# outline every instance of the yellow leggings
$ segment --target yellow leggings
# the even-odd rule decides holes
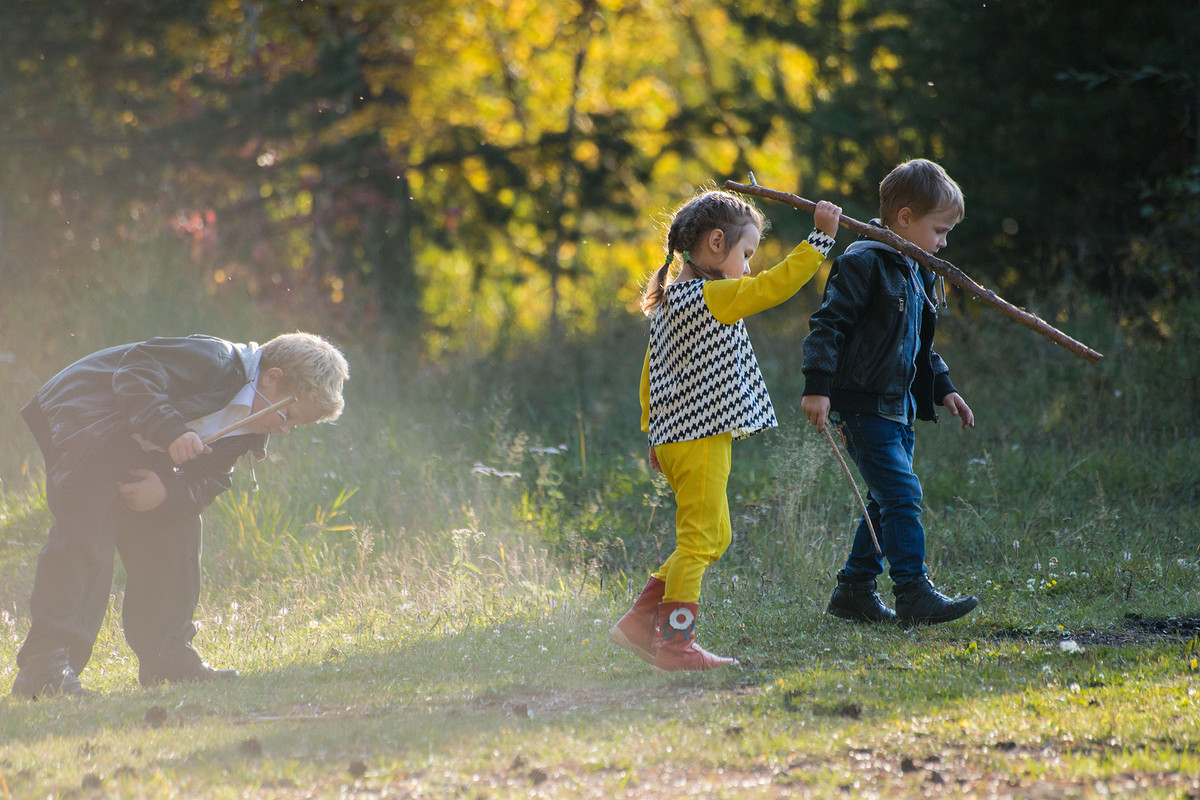
[[[663,602],[697,602],[700,596],[702,577],[706,567],[720,558],[731,542],[732,534],[727,495],[727,481],[730,473],[732,434],[726,433],[702,439],[658,445],[654,449],[660,465],[675,495],[677,507],[676,520],[676,548],[654,575],[665,583]]]

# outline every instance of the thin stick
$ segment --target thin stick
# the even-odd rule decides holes
[[[979,285],[957,267],[927,252],[885,228],[866,224],[843,215],[838,225],[890,246],[969,293],[977,299],[1085,359],[1095,363],[1102,358],[1101,354],[1050,325],[1035,315],[1009,303],[994,292]],[[750,185],[726,181],[725,188],[731,191],[757,196],[785,203],[799,209],[811,212],[815,210],[817,204],[796,195],[759,186],[750,175]]]
[[[864,500],[848,467],[827,426],[825,426],[824,433],[847,478],[851,485],[863,511],[864,516],[876,553],[882,555],[881,549],[869,514]]]
[[[257,412],[251,414],[245,418],[229,425],[206,437],[202,441],[206,445],[243,427],[251,422],[278,411],[298,401],[297,397],[293,395],[277,402]]]

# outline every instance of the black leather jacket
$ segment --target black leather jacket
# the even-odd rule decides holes
[[[47,479],[66,486],[73,471],[97,450],[136,433],[164,450],[187,429],[185,422],[223,409],[249,380],[249,359],[258,345],[237,344],[209,336],[195,335],[184,338],[157,338],[98,351],[65,368],[39,389],[34,399],[21,410],[46,459]],[[199,457],[175,471],[161,453],[148,454],[148,459],[167,485],[169,508],[183,512],[197,512],[230,486],[234,462],[247,451],[261,458],[266,454],[267,435],[239,435],[213,442],[213,453]]]
[[[911,276],[914,265],[890,247],[865,239],[851,245],[833,264],[820,307],[810,318],[810,332],[804,341],[802,369],[806,378],[805,394],[830,396],[831,411],[905,417],[909,409],[907,396],[911,390],[917,419],[937,421],[934,404],[941,404],[945,396],[956,391],[950,380],[946,364],[931,347],[938,313],[932,299],[934,276],[923,268],[915,267],[924,292],[919,292]],[[915,362],[908,356],[918,347]]]

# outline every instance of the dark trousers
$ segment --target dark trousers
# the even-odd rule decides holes
[[[144,669],[165,656],[187,648],[196,630],[192,619],[199,600],[202,529],[200,516],[130,511],[121,500],[116,485],[134,467],[170,470],[165,454],[146,454],[131,438],[92,456],[73,472],[64,487],[47,480],[46,497],[54,521],[39,557],[30,602],[31,627],[17,657],[18,666],[39,655],[66,647],[72,667],[78,675],[87,663],[108,607],[114,569],[114,551],[119,554],[127,577],[121,616],[126,639]],[[44,452],[50,465],[53,454]]]

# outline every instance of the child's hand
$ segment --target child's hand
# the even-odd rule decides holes
[[[827,201],[819,201],[816,206],[814,213],[815,224],[817,228],[830,237],[835,237],[838,230],[842,208]]]
[[[131,470],[129,474],[133,480],[125,482],[118,482],[117,487],[119,495],[128,508],[136,512],[143,512],[152,510],[160,506],[167,499],[167,490],[161,479],[155,472],[142,468]]]
[[[943,398],[943,403],[953,416],[961,417],[963,430],[969,427],[973,428],[975,423],[973,413],[963,398],[957,393],[952,393]]]
[[[180,465],[203,454],[212,453],[211,448],[204,444],[199,435],[193,431],[189,431],[172,442],[167,451],[175,465]]]
[[[649,447],[649,463],[652,468],[661,473],[662,469],[657,457],[654,447]]]
[[[802,399],[802,410],[808,420],[817,427],[818,432],[824,433],[827,425],[830,406],[830,400],[828,396],[820,395],[805,395]]]

